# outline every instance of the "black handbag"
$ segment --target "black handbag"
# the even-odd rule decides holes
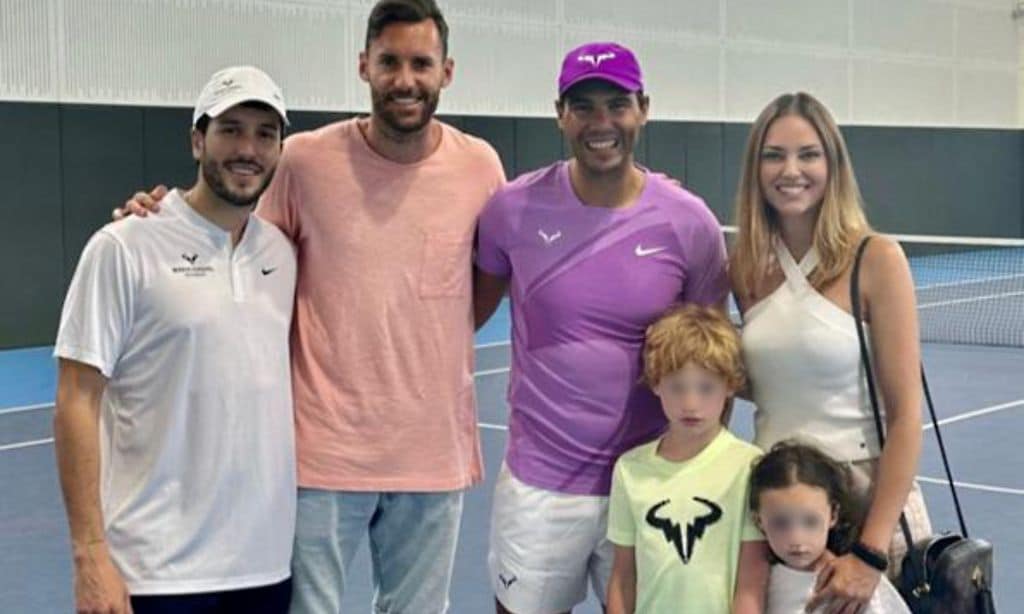
[[[905,515],[901,513],[900,526],[909,547],[901,567],[897,588],[914,614],[995,614],[992,592],[993,547],[990,543],[982,539],[970,538],[957,494],[923,366],[921,370],[922,386],[934,429],[961,530],[960,535],[951,533],[930,536],[914,541]],[[861,317],[859,285],[859,269],[863,253],[870,237],[865,237],[857,248],[850,283],[851,307],[857,330],[861,355],[880,445],[884,444],[884,431],[871,362]]]

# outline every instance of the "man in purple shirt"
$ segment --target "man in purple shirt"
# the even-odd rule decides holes
[[[631,51],[615,43],[590,43],[566,54],[559,79],[558,122],[574,158],[522,175],[494,195],[479,220],[474,303],[478,324],[489,318],[508,286],[512,305],[512,363],[508,396],[510,408],[508,450],[495,490],[489,562],[498,613],[549,614],[568,611],[585,599],[588,579],[603,603],[614,550],[606,538],[607,501],[614,462],[621,453],[660,434],[666,424],[656,397],[639,383],[644,329],[674,302],[724,304],[727,288],[725,246],[718,223],[701,199],[670,181],[635,165],[633,151],[649,109],[639,65]]]

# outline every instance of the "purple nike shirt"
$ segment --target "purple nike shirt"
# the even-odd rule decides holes
[[[514,476],[528,484],[557,492],[607,496],[614,462],[622,452],[656,437],[666,426],[657,398],[639,381],[645,328],[672,304],[683,301],[714,305],[724,299],[728,290],[725,247],[719,223],[700,198],[650,172],[638,202],[623,210],[585,206],[572,191],[566,161],[520,176],[497,192],[482,212],[479,224],[476,263],[484,272],[509,279],[512,319],[512,361],[508,394],[510,409],[507,463]]]

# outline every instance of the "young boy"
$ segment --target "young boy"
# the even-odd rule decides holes
[[[751,463],[761,451],[731,434],[724,426],[727,405],[744,381],[738,335],[730,322],[720,311],[692,304],[672,309],[647,329],[643,356],[645,381],[659,398],[669,425],[662,437],[625,453],[615,465],[609,508],[608,539],[616,545],[607,601],[607,614],[638,612],[700,612],[708,614],[761,611],[768,567],[765,540],[746,511]]]

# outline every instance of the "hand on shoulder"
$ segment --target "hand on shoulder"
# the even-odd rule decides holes
[[[161,184],[155,187],[148,193],[140,191],[136,193],[119,208],[115,208],[112,212],[112,217],[113,221],[119,221],[131,215],[135,215],[139,217],[146,217],[150,212],[155,213],[160,211],[159,201],[163,199],[168,192],[168,188]]]

